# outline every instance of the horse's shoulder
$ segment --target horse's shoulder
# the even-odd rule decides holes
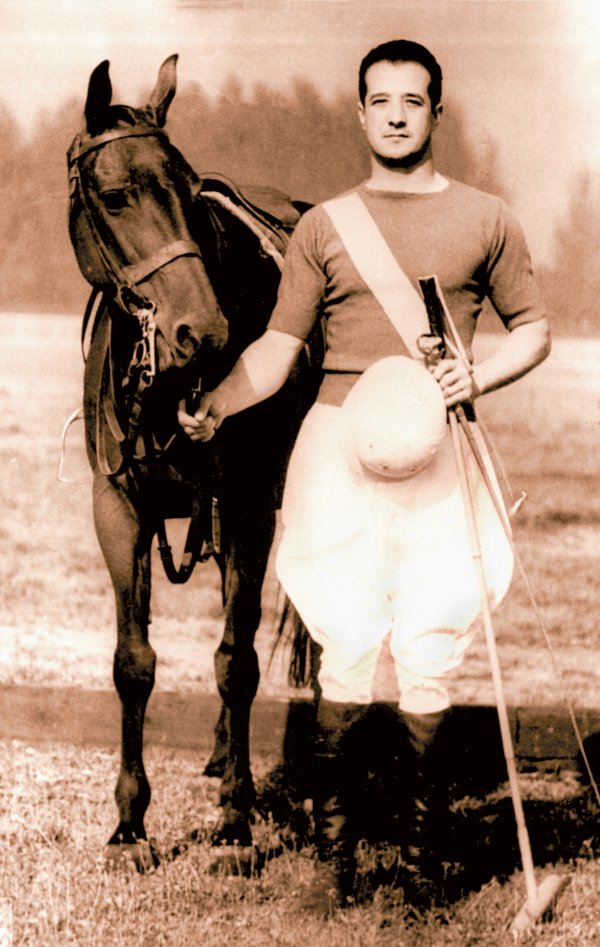
[[[301,216],[312,205],[301,201],[295,201],[284,192],[269,185],[241,184],[235,183],[219,173],[212,172],[201,175],[202,184],[200,195],[209,197],[211,193],[223,196],[245,210],[258,221],[271,227],[279,227],[289,232],[293,231]]]

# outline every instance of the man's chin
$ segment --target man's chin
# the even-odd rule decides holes
[[[373,152],[375,159],[381,166],[391,170],[411,170],[423,163],[430,156],[430,149],[431,139],[428,139],[418,150],[403,154],[393,154],[387,155],[375,152]]]
[[[405,155],[390,155],[374,154],[375,160],[384,168],[392,170],[410,170],[419,165],[422,161],[424,156],[422,152]]]

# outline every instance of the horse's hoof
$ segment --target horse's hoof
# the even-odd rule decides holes
[[[154,840],[139,840],[132,843],[109,843],[105,849],[105,866],[108,871],[116,871],[137,872],[141,874],[148,874],[154,872],[160,864],[160,857]]]
[[[225,759],[213,759],[211,758],[206,765],[202,774],[207,777],[222,778],[225,771]]]
[[[264,862],[264,857],[254,845],[247,846],[235,845],[224,845],[211,848],[212,860],[209,867],[209,874],[215,876],[252,878],[260,875]]]
[[[251,848],[253,841],[249,815],[245,813],[231,808],[225,811],[217,827],[211,837],[211,846],[216,847],[228,847]]]

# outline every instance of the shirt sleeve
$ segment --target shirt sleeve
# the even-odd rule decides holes
[[[511,210],[504,202],[500,201],[497,219],[491,243],[487,274],[489,299],[506,327],[511,330],[519,325],[535,321],[545,317],[546,313],[539,289],[534,276],[530,255],[521,225]]]
[[[268,329],[290,334],[306,341],[310,335],[313,327],[319,317],[326,286],[326,277],[322,261],[321,211],[317,208],[312,208],[301,218],[291,238],[286,255],[279,288],[277,302],[268,324]]]

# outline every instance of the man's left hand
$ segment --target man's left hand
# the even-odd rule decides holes
[[[442,359],[437,364],[430,367],[431,372],[441,388],[446,406],[451,407],[460,403],[473,400],[478,394],[473,375],[471,369],[460,359]]]

